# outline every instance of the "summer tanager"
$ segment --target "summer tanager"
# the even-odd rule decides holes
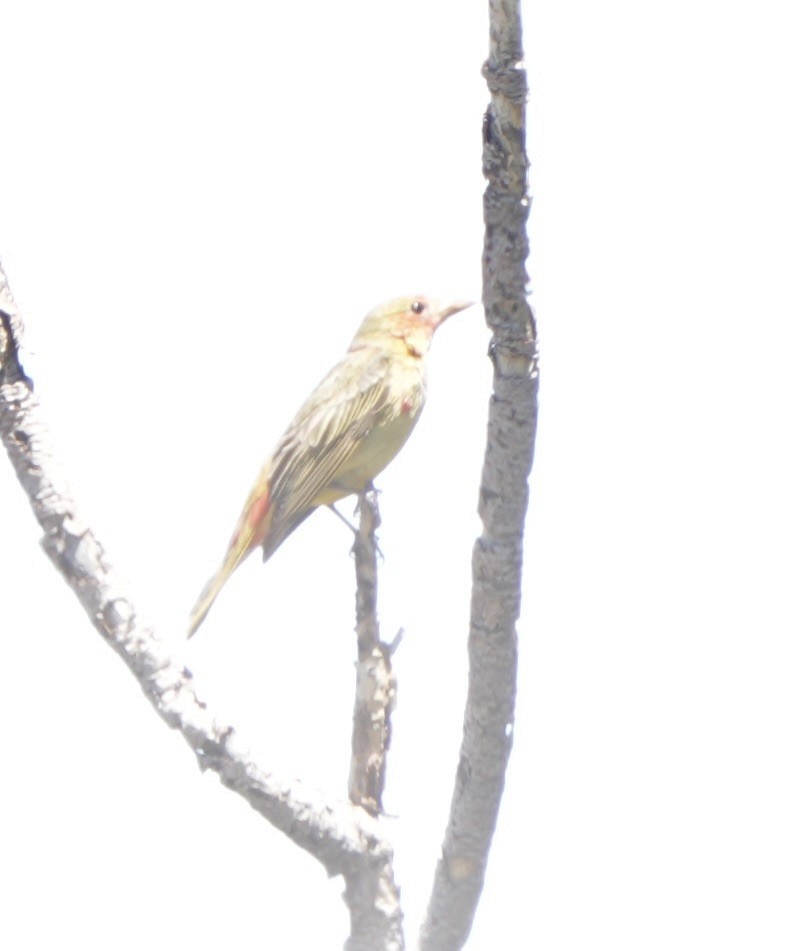
[[[364,491],[400,450],[412,431],[423,408],[426,395],[425,358],[435,330],[446,318],[468,307],[469,303],[442,304],[423,297],[397,298],[370,311],[359,328],[344,358],[330,371],[305,402],[263,466],[244,507],[219,570],[206,585],[192,611],[189,622],[188,637],[195,633],[229,576],[256,547],[262,546],[265,562],[295,528],[320,505],[330,505],[343,497]]]

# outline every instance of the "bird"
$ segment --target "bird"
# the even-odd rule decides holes
[[[189,616],[187,637],[194,635],[229,577],[256,548],[261,547],[266,562],[284,541],[320,505],[332,506],[346,496],[363,492],[398,453],[410,435],[424,407],[426,395],[425,359],[435,331],[447,318],[471,306],[471,302],[445,303],[421,296],[400,297],[373,308],[361,323],[343,359],[323,378],[299,410],[263,466],[246,500],[219,569],[207,582]]]

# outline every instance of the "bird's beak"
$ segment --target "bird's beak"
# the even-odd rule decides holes
[[[453,315],[472,306],[476,302],[470,301],[465,301],[449,304],[439,304],[435,311],[433,326],[437,328],[447,319]]]

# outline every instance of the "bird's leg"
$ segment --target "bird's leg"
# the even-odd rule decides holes
[[[332,503],[327,506],[353,533],[355,537],[358,530],[356,526],[337,509],[334,503]],[[356,512],[359,511],[357,507]]]
[[[327,507],[354,533],[354,539],[358,539],[360,529],[340,512],[332,502]],[[357,503],[353,514],[358,514],[360,510],[360,501],[362,496],[370,492],[374,493],[374,497],[375,503],[380,493],[370,481],[363,493],[358,494]],[[376,537],[374,537],[374,543],[376,555],[383,561],[384,557],[379,545]],[[352,555],[355,550],[355,542],[349,553]],[[377,508],[375,505],[375,510],[377,514]]]

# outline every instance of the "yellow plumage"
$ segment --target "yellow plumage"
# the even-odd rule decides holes
[[[326,376],[302,406],[263,467],[243,509],[221,567],[205,587],[190,616],[188,636],[196,631],[228,577],[253,549],[261,545],[266,561],[290,533],[316,508],[364,490],[397,454],[411,433],[422,410],[426,395],[425,359],[434,331],[446,318],[470,305],[465,303],[444,306],[422,297],[399,298],[370,311],[356,334],[345,357]]]

